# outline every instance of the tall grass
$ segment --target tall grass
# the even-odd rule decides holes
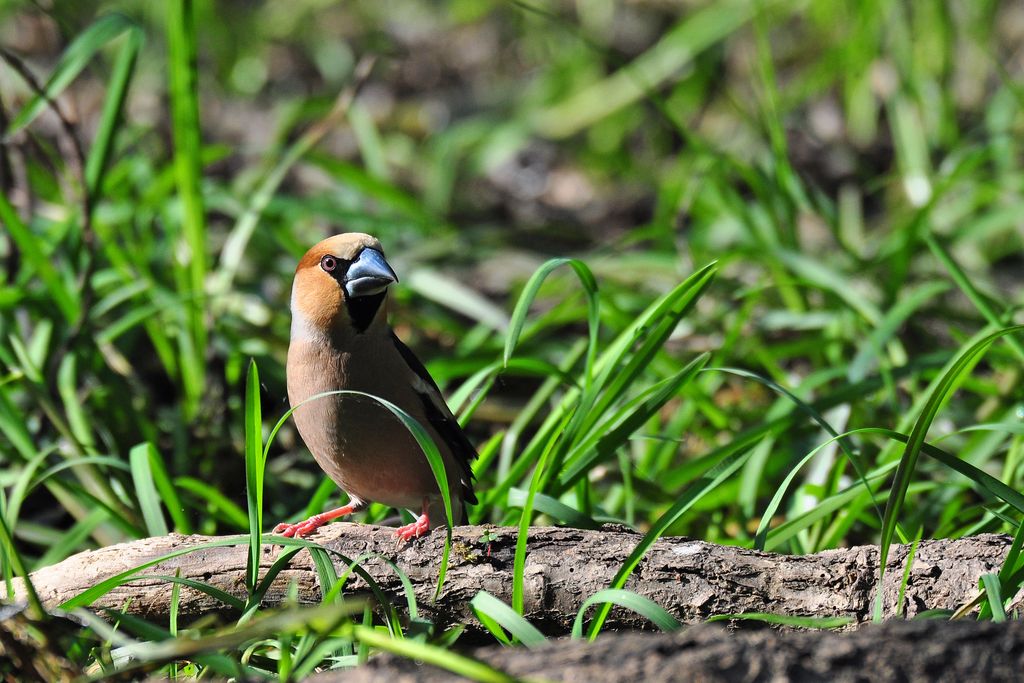
[[[208,593],[239,616],[231,624],[158,624],[108,612],[117,630],[92,617],[69,652],[98,675],[136,666],[164,666],[170,675],[303,677],[320,667],[352,667],[378,651],[395,652],[484,681],[505,676],[457,653],[458,629],[446,632],[425,620],[398,563],[406,604],[393,606],[355,559],[334,556],[311,541],[270,539],[263,522],[320,511],[337,492],[310,461],[286,416],[283,363],[288,333],[288,286],[296,258],[327,232],[362,229],[379,235],[402,278],[391,303],[394,326],[423,356],[480,449],[473,521],[518,526],[512,605],[481,592],[469,605],[497,642],[537,646],[546,637],[524,617],[529,531],[535,524],[628,524],[643,536],[610,585],[582,602],[573,634],[597,636],[613,604],[636,611],[661,629],[678,627],[663,609],[624,589],[656,539],[678,534],[778,552],[804,553],[860,543],[881,545],[993,531],[1014,535],[1001,571],[984,577],[974,607],[982,618],[1009,619],[1008,601],[1023,584],[1024,440],[1021,383],[1021,73],[1004,58],[1015,8],[1005,3],[706,2],[689,9],[631,4],[415,6],[431,18],[415,51],[375,3],[293,3],[286,17],[268,1],[237,15],[231,6],[180,0],[122,15],[98,0],[47,10],[6,4],[0,17],[30,16],[60,28],[63,47],[25,57],[5,48],[0,186],[0,569],[5,583],[84,549],[165,532],[249,535],[210,543],[248,545],[250,559],[244,596],[168,575],[162,580]],[[291,555],[311,551],[324,593],[322,606],[265,613],[259,602]],[[138,574],[140,566],[65,603],[76,611]],[[353,573],[370,582],[378,608],[346,600],[346,583]],[[802,626],[836,626],[786,615],[721,615]],[[361,519],[380,522],[392,512],[374,504]],[[262,560],[267,542],[285,545],[273,563]],[[336,25],[356,27],[346,41],[330,32]]]

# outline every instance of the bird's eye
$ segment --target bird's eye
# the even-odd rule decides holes
[[[337,266],[337,259],[330,255],[325,255],[320,262],[321,267],[324,271],[329,273],[334,271]]]

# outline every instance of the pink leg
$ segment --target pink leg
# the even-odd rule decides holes
[[[396,530],[396,535],[403,541],[408,541],[412,539],[423,535],[429,532],[430,524],[428,514],[428,501],[424,499],[422,513],[413,523],[401,527]]]
[[[272,533],[288,537],[294,537],[299,538],[309,534],[325,524],[335,519],[357,511],[362,508],[351,503],[344,506],[322,513],[315,515],[304,521],[295,524],[281,523],[275,526]]]

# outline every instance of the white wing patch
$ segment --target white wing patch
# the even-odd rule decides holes
[[[412,387],[417,393],[428,397],[431,403],[440,411],[442,415],[450,416],[451,412],[443,398],[434,388],[415,372],[411,373]]]

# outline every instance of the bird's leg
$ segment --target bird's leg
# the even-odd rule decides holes
[[[294,537],[298,538],[309,534],[325,524],[335,519],[364,509],[365,504],[361,502],[351,502],[341,507],[315,515],[304,521],[292,524],[282,522],[274,527],[272,533],[288,537]]]
[[[430,526],[428,512],[429,500],[425,498],[423,502],[422,513],[413,523],[401,527],[396,530],[396,536],[403,541],[408,541],[413,538],[421,536],[429,532]]]

